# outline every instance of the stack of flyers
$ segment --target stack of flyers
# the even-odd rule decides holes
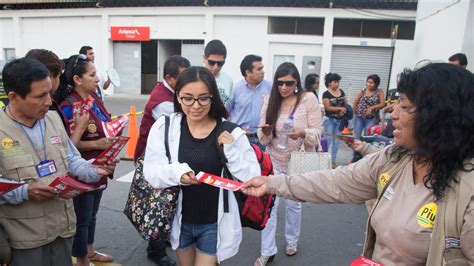
[[[384,265],[380,263],[370,259],[364,256],[362,256],[356,259],[357,260],[352,261],[351,266],[382,266]]]
[[[77,196],[83,193],[104,188],[102,187],[94,187],[90,185],[82,183],[71,177],[67,176],[61,176],[55,178],[48,186],[55,188],[59,193],[59,198],[65,199],[69,199]]]
[[[221,188],[232,191],[236,191],[238,190],[242,187],[243,183],[218,176],[204,172],[200,172],[196,175],[196,179],[201,182],[215,187]]]
[[[102,122],[102,126],[104,130],[106,137],[114,137],[118,135],[123,129],[126,125],[126,124],[129,120],[128,114],[127,116],[126,114],[121,116],[120,117],[109,122]]]
[[[0,196],[23,185],[26,183],[24,182],[19,182],[7,179],[4,179],[2,175],[0,175]]]
[[[123,148],[126,144],[130,138],[128,137],[120,136],[116,138],[116,139],[110,146],[99,155],[96,157],[92,163],[92,165],[99,166],[103,166],[109,161],[111,161],[115,159],[118,154]]]
[[[91,109],[95,100],[94,98],[89,96],[86,100],[73,103],[73,114],[72,121],[70,124],[70,129],[71,133],[74,131],[75,127],[75,114],[78,113],[83,113]]]

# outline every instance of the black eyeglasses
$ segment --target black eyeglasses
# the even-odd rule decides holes
[[[216,64],[220,67],[221,67],[225,64],[225,60],[223,61],[216,61],[208,59],[207,61],[210,66],[214,66]]]
[[[283,87],[281,86],[286,85],[287,87],[291,87],[295,85],[296,84],[296,80],[277,80],[277,82],[276,82],[278,87]]]
[[[196,101],[202,106],[206,106],[210,104],[212,101],[212,95],[208,96],[203,96],[196,98],[190,96],[186,96],[180,97],[182,103],[187,106],[193,106]]]
[[[78,54],[76,58],[75,63],[73,65],[72,72],[74,75],[76,68],[77,64],[79,59],[83,60],[87,60],[87,59],[86,55],[82,54]]]

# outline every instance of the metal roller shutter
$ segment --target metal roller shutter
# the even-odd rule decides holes
[[[388,80],[389,76],[392,51],[392,47],[378,47],[356,46],[333,46],[331,62],[331,73],[338,73],[341,77],[340,88],[344,90],[350,102],[353,101],[359,89],[364,88],[367,76],[373,74],[378,74],[381,80],[379,88],[383,89],[385,91],[388,85]]]

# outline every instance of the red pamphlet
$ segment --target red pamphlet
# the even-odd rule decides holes
[[[65,199],[69,199],[77,196],[83,193],[99,189],[102,187],[95,187],[81,182],[71,177],[67,176],[61,176],[56,178],[51,182],[49,186],[55,188],[59,193],[59,197]]]
[[[87,99],[83,101],[75,102],[71,105],[73,105],[73,113],[72,122],[70,123],[70,127],[71,133],[74,131],[75,127],[75,116],[73,116],[77,113],[82,113],[89,110],[92,106],[95,99],[91,97],[88,97]]]
[[[92,165],[98,166],[102,166],[106,164],[108,162],[106,161],[111,161],[115,159],[120,151],[121,151],[126,144],[130,138],[128,137],[123,136],[119,136],[109,147],[96,157],[92,163]]]
[[[347,143],[353,143],[355,139],[353,136],[344,135],[328,134],[324,134],[327,136],[336,138],[343,141]]]
[[[2,178],[1,174],[0,176],[0,196],[23,185],[26,183],[24,182],[19,182]]]
[[[117,136],[119,132],[121,132],[126,125],[129,120],[129,119],[128,115],[122,115],[122,116],[109,122],[102,122],[102,124],[106,137],[113,137]]]
[[[356,259],[357,260],[352,261],[351,266],[382,266],[384,265],[380,263],[363,256],[360,257]]]
[[[232,191],[236,191],[240,189],[242,187],[243,183],[218,176],[204,172],[200,172],[195,176],[197,180],[203,183],[213,186],[225,189]]]

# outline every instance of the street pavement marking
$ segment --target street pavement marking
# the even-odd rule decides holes
[[[132,170],[132,171],[124,175],[117,179],[117,181],[122,182],[130,183],[132,182],[135,170]]]

